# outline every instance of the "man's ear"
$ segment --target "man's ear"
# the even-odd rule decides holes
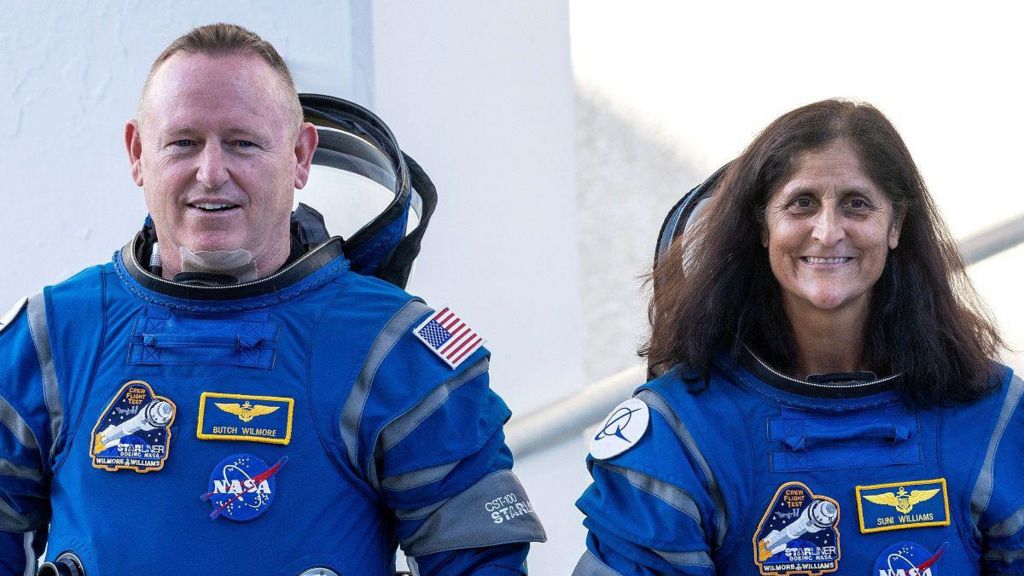
[[[141,166],[142,145],[138,119],[133,119],[128,121],[125,127],[125,145],[129,158],[132,178],[138,187],[142,187],[144,183]]]
[[[296,161],[294,185],[295,189],[300,189],[304,187],[308,179],[313,156],[318,144],[318,135],[315,126],[305,121],[300,127],[296,140],[294,151]]]

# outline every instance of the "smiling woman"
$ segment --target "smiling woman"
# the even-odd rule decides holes
[[[1024,565],[1024,467],[1018,453],[1024,442],[1024,382],[993,360],[1003,344],[967,281],[962,261],[901,138],[885,117],[870,105],[830,99],[789,112],[770,124],[709,186],[714,194],[694,217],[673,210],[666,223],[692,220],[669,246],[660,241],[650,313],[653,333],[646,349],[652,379],[613,412],[593,440],[588,461],[594,482],[576,504],[587,515],[588,551],[578,565],[576,576],[802,574],[894,574],[895,559],[922,574],[1019,573]],[[650,415],[643,424],[620,424],[622,435],[611,435],[626,409]]]
[[[906,395],[925,403],[974,400],[990,389],[991,361],[1003,344],[966,276],[964,264],[901,137],[889,121],[871,105],[829,99],[791,111],[771,123],[724,172],[707,207],[690,232],[678,238],[653,271],[655,290],[651,305],[652,335],[645,352],[653,372],[659,374],[681,362],[705,373],[721,350],[750,348],[773,367],[794,376],[849,370],[853,366],[880,374],[907,373]],[[800,364],[811,356],[816,357],[816,370]],[[817,258],[843,258],[825,264]]]
[[[821,334],[809,334],[803,330],[795,330],[798,373],[807,374],[858,370],[862,352],[860,344],[871,301],[871,290],[881,276],[889,251],[898,245],[902,214],[896,213],[888,195],[863,172],[858,155],[846,140],[837,140],[822,149],[804,152],[796,160],[792,175],[775,186],[767,201],[761,244],[767,248],[771,270],[781,289],[783,305],[791,324],[802,327],[820,325],[827,329]],[[853,322],[842,324],[836,320],[838,311]],[[833,347],[837,339],[846,346]]]

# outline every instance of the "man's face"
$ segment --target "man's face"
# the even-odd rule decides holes
[[[156,71],[141,108],[140,117],[126,126],[126,141],[136,184],[144,188],[146,203],[156,227],[166,274],[180,271],[179,246],[194,252],[245,249],[252,253],[261,277],[271,273],[285,261],[289,248],[289,219],[295,189],[305,185],[316,140],[315,128],[308,124],[300,126],[285,102],[284,83],[269,65],[255,55],[212,56],[176,53]]]

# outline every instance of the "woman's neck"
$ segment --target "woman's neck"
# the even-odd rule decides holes
[[[868,310],[851,310],[845,309],[824,311],[815,309],[795,311],[787,307],[797,351],[795,368],[798,372],[797,376],[803,378],[809,375],[872,369],[865,365],[863,356],[865,332],[867,323]]]

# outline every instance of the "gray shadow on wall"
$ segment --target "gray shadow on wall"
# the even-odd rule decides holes
[[[590,383],[641,362],[636,353],[648,334],[647,311],[647,294],[642,276],[649,271],[659,228],[667,212],[683,194],[706,177],[656,134],[656,129],[631,120],[621,106],[616,109],[598,95],[577,84],[576,99],[577,202],[579,217],[584,323],[584,356],[586,381]]]

